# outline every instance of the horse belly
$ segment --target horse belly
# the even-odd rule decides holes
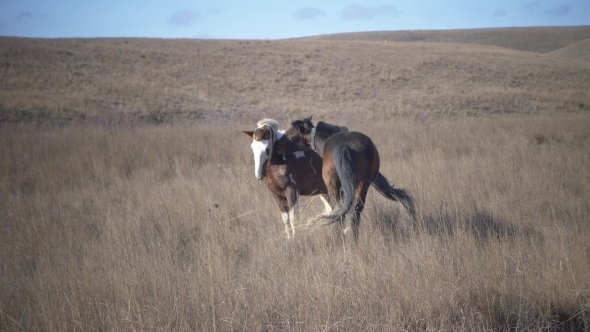
[[[320,157],[310,160],[302,160],[298,162],[297,168],[292,170],[292,176],[301,195],[305,195],[307,196],[321,194],[326,194],[327,190],[324,183],[321,175],[322,165],[322,161]]]

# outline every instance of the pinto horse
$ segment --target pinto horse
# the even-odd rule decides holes
[[[390,200],[400,202],[412,219],[415,219],[415,204],[413,198],[403,189],[394,188],[384,176],[379,172],[380,164],[380,158],[377,148],[369,137],[359,132],[349,132],[347,128],[333,125],[321,121],[314,126],[310,117],[292,122],[292,127],[285,132],[285,136],[296,142],[298,137],[304,139],[307,144],[323,157],[322,170],[322,176],[328,191],[330,202],[333,206],[340,205],[330,214],[323,217],[329,218],[328,224],[344,219],[344,234],[352,230],[355,240],[358,238],[358,230],[360,223],[360,217],[368,190],[371,185],[376,188],[378,192]]]
[[[298,213],[298,203],[299,195],[311,196],[320,194],[326,208],[325,215],[329,215],[332,210],[325,198],[327,190],[321,175],[322,159],[315,151],[307,147],[294,136],[293,142],[283,135],[285,131],[279,131],[279,124],[276,120],[264,119],[257,123],[257,128],[253,131],[243,131],[252,138],[251,147],[254,155],[255,175],[258,180],[264,180],[275,199],[281,212],[286,234],[288,239],[294,237],[294,228]]]

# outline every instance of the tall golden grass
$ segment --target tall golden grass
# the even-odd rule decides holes
[[[331,227],[297,228],[294,241],[285,240],[279,213],[268,189],[253,177],[249,140],[241,131],[255,124],[216,126],[158,126],[99,124],[59,128],[4,124],[0,131],[0,330],[13,331],[217,331],[333,331],[443,330],[448,331],[530,330],[590,330],[590,154],[590,119],[583,115],[443,119],[426,115],[413,118],[395,118],[377,123],[358,117],[341,120],[351,129],[365,132],[375,140],[382,158],[382,172],[399,187],[407,188],[417,200],[419,216],[415,224],[407,220],[399,206],[370,191],[357,247],[343,245]],[[304,218],[324,210],[319,199],[302,198]]]

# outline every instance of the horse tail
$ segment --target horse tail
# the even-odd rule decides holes
[[[339,145],[332,151],[332,158],[334,162],[336,171],[341,185],[341,189],[343,193],[343,198],[339,207],[332,212],[332,214],[324,217],[331,220],[326,223],[331,224],[337,221],[347,213],[353,205],[355,194],[355,179],[356,171],[353,162],[351,150],[347,145]]]
[[[372,184],[375,189],[382,195],[390,200],[395,201],[401,203],[406,211],[414,221],[416,212],[415,209],[415,202],[413,198],[408,194],[406,190],[402,189],[394,188],[389,182],[386,177],[379,172],[375,180]]]

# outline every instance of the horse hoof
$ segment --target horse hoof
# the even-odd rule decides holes
[[[347,227],[343,230],[343,234],[346,236],[350,235],[352,232],[352,228],[349,226]]]

